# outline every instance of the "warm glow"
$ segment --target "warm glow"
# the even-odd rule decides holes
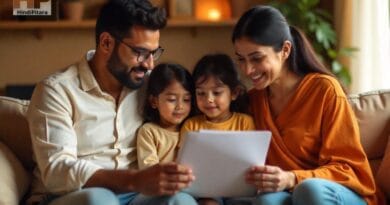
[[[208,19],[211,20],[216,21],[221,19],[221,12],[219,10],[215,9],[210,9],[208,12]]]
[[[197,19],[202,20],[214,21],[230,19],[231,17],[230,1],[228,0],[195,0],[195,15]]]

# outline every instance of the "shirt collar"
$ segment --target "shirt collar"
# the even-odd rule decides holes
[[[95,50],[92,50],[88,51],[85,57],[80,61],[79,66],[79,71],[81,87],[84,91],[89,91],[96,88],[100,90],[100,88],[95,77],[92,72],[90,67],[88,63],[88,61],[92,59],[95,53]]]

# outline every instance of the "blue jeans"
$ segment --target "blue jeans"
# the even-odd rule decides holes
[[[353,191],[346,187],[335,182],[323,179],[316,178],[313,178],[305,180],[296,186],[292,193],[288,192],[282,192],[266,193],[257,195],[255,201],[255,205],[310,205],[353,205],[365,205],[367,204],[362,197]]]
[[[88,188],[73,192],[61,196],[53,195],[46,197],[39,205],[130,205],[146,205],[150,204],[165,205],[179,205],[181,204],[196,205],[196,201],[192,197],[188,195],[183,193],[179,193],[175,195],[171,196],[151,197],[145,197],[136,193],[116,194],[109,190],[104,188]]]
[[[140,194],[135,197],[135,199],[128,205],[156,205],[154,204],[163,205],[197,205],[196,201],[192,196],[188,194],[183,192],[180,192],[172,196],[165,196],[155,197],[147,196]]]

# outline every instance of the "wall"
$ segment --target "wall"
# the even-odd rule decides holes
[[[46,29],[41,31],[42,39],[37,38],[34,30],[14,30],[0,29],[0,96],[5,85],[12,84],[29,84],[37,82],[46,76],[81,58],[84,53],[95,46],[94,39],[94,31],[91,27],[90,29]],[[230,37],[233,25],[229,26],[207,27],[170,27],[162,31],[161,44],[166,50],[160,61],[167,61],[180,63],[190,69],[194,66],[195,62],[202,56],[207,53],[218,52],[224,52],[230,54],[234,57],[232,45],[230,41]],[[106,0],[83,0],[86,4],[86,13],[85,18],[92,18],[96,16],[99,7]],[[12,1],[8,0],[1,0],[0,5],[0,21],[7,19],[5,10],[12,8]],[[244,2],[248,7],[270,1],[271,0],[239,0]],[[332,12],[333,1],[327,1],[321,0],[320,6]]]
[[[33,30],[0,30],[0,90],[7,84],[28,84],[37,82],[49,74],[52,73],[81,58],[86,51],[95,47],[93,29],[47,29],[41,31],[42,38],[38,40]],[[160,44],[165,48],[165,52],[160,60],[180,63],[188,68],[192,68],[198,59],[206,53],[215,52],[225,52],[229,54],[233,54],[233,48],[230,42],[230,38],[232,26],[224,26],[222,27],[181,27],[167,28],[162,31]]]

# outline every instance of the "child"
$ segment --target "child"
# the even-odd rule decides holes
[[[193,77],[195,84],[195,90],[197,109],[203,114],[187,119],[181,129],[181,136],[185,138],[185,133],[189,131],[197,131],[202,129],[223,130],[233,130],[237,131],[242,130],[255,130],[255,126],[252,117],[246,114],[248,106],[248,100],[246,94],[245,86],[239,81],[238,73],[232,60],[230,57],[224,54],[205,55],[196,65],[193,72]],[[217,199],[199,198],[199,204],[218,204],[221,199]]]
[[[191,75],[185,68],[177,64],[160,64],[153,69],[150,76],[146,92],[146,99],[143,114],[146,123],[140,128],[137,134],[137,153],[139,169],[143,169],[158,163],[174,161],[176,155],[180,126],[184,120],[188,117],[191,111],[192,101],[192,94],[194,87]]]

